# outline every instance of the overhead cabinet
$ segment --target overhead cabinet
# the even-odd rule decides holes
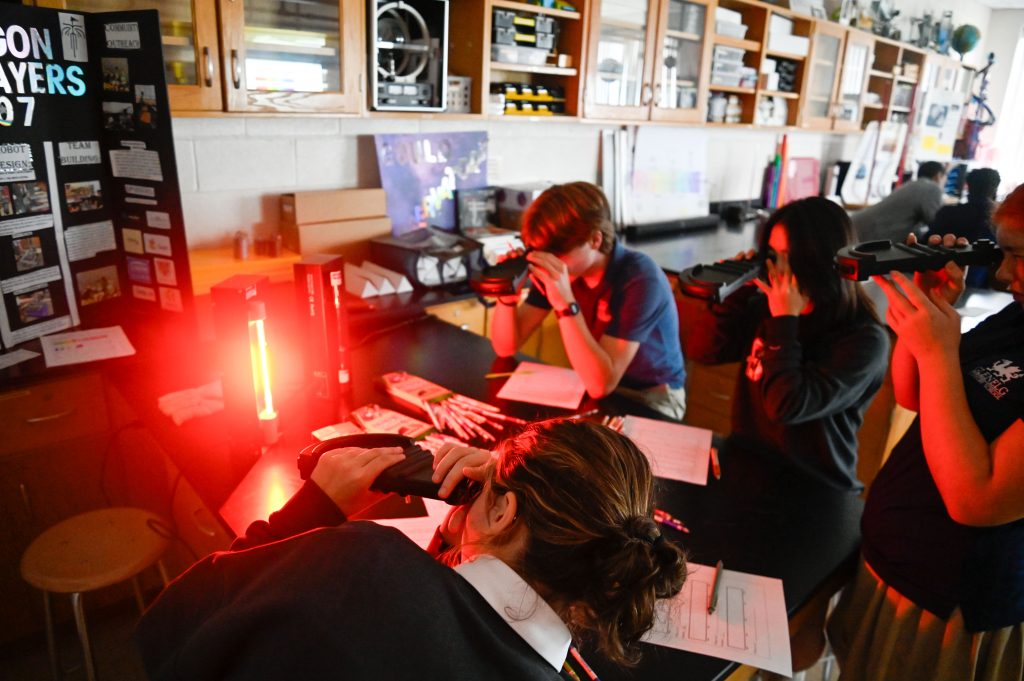
[[[362,95],[360,90],[366,59],[364,53],[364,1],[357,0],[219,0],[222,53],[221,57],[226,107],[228,111],[266,112],[356,112],[360,110]]]
[[[596,0],[592,3],[584,109],[586,117],[599,119],[698,122],[703,119],[704,103],[701,95],[706,89],[708,55],[706,41],[713,14],[713,7],[703,0]]]
[[[363,0],[146,0],[137,4],[119,0],[51,0],[41,4],[88,12],[148,8],[159,9],[166,75],[172,110],[179,112],[229,111],[250,112],[360,112],[362,103],[361,80],[366,63]]]
[[[160,12],[161,32],[166,79],[172,110],[177,111],[219,111],[224,109],[216,0],[195,0],[191,2],[179,0],[148,0],[136,3],[123,0],[42,0],[37,5],[86,12],[102,12],[132,9],[156,9]]]

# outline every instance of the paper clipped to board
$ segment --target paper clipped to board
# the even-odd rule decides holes
[[[530,362],[522,362],[508,379],[496,396],[502,399],[568,409],[577,409],[585,393],[585,387],[582,380],[573,370]]]
[[[788,677],[793,675],[788,623],[782,581],[778,579],[725,570],[721,573],[717,603],[713,613],[707,613],[716,568],[688,562],[690,573],[681,592],[673,598],[658,602],[654,627],[642,639],[649,643],[687,651],[758,667]]]
[[[106,327],[54,334],[42,337],[41,341],[44,357],[47,367],[61,366],[95,361],[135,354],[135,350],[120,326]]]
[[[709,464],[709,455],[712,444],[712,431],[673,423],[633,416],[625,416],[622,432],[633,440],[649,459],[653,473],[656,477],[701,485],[707,485]]]

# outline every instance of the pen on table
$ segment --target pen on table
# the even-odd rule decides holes
[[[714,576],[708,607],[708,614],[713,614],[717,606],[721,578],[721,574],[723,569],[723,561],[719,560],[716,565]]]
[[[710,459],[712,468],[712,472],[716,480],[721,479],[721,471],[717,447],[711,447],[710,452]]]
[[[659,523],[688,534],[690,530],[682,521],[661,509],[656,508],[654,511],[654,520]]]
[[[531,374],[535,372],[529,371],[512,371],[510,372],[497,372],[485,374],[484,377],[486,379],[492,379],[509,377],[515,374],[523,375],[524,374]]]

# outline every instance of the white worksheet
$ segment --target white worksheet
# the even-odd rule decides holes
[[[787,676],[793,676],[788,623],[781,580],[726,570],[721,573],[717,606],[714,614],[707,614],[714,577],[714,567],[689,563],[690,573],[682,591],[672,599],[659,602],[654,628],[643,638],[646,642],[746,664]]]
[[[564,368],[529,362],[521,362],[499,391],[497,398],[568,409],[577,409],[585,393],[585,387],[581,378],[571,369]]]
[[[668,422],[632,416],[625,416],[622,432],[633,440],[649,459],[655,476],[705,486],[708,480],[709,458],[712,441],[712,431]]]
[[[113,326],[44,336],[41,341],[46,366],[50,367],[81,363],[136,354],[134,348],[120,326]]]

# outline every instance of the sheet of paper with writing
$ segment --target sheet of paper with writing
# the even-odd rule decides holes
[[[682,591],[676,597],[658,602],[655,626],[642,640],[650,643],[711,656],[757,667],[789,677],[793,675],[789,635],[782,580],[726,570],[722,571],[716,608],[712,614],[707,613],[714,579],[714,567],[688,563],[691,571]]]
[[[712,443],[712,431],[673,423],[632,416],[625,416],[622,432],[636,442],[650,461],[655,476],[705,486],[708,479],[709,455]]]
[[[581,379],[573,370],[530,362],[522,362],[497,394],[497,398],[568,409],[577,409],[585,393],[585,387]]]

